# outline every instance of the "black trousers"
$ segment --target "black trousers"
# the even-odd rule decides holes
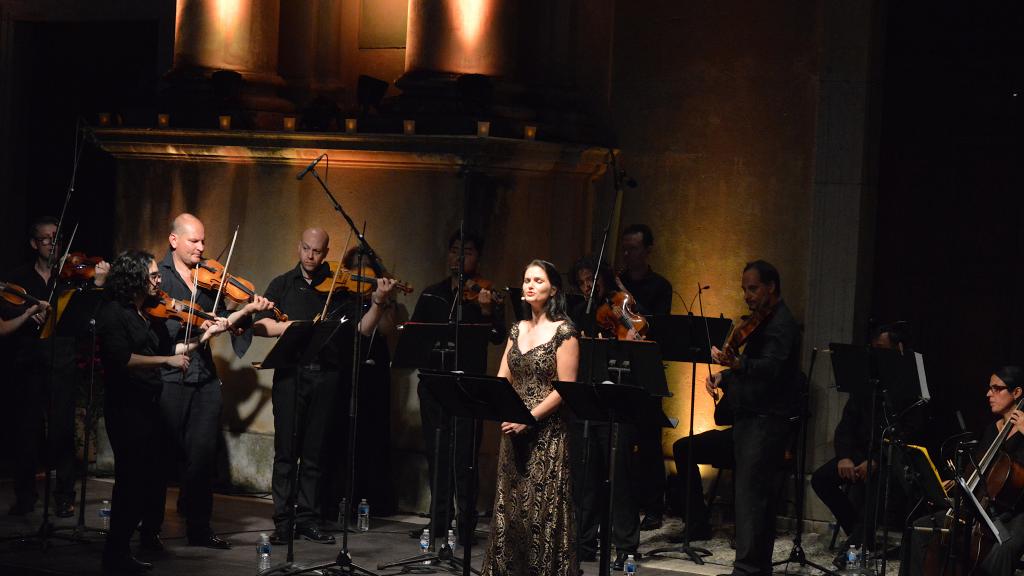
[[[291,516],[290,500],[295,482],[296,465],[300,467],[296,498],[296,526],[303,526],[317,523],[321,514],[320,482],[322,471],[321,463],[326,429],[334,411],[340,376],[337,370],[314,371],[302,370],[297,382],[294,370],[275,371],[272,395],[275,430],[274,443],[275,450],[272,477],[272,493],[274,504],[273,520],[279,533],[288,534]]]
[[[160,410],[168,453],[171,457],[167,464],[171,471],[177,466],[181,488],[188,536],[192,539],[203,539],[212,533],[210,525],[213,500],[213,481],[218,443],[221,434],[220,419],[222,404],[221,383],[217,378],[199,384],[191,383],[165,382],[160,398]],[[163,519],[163,502],[158,510],[148,511],[143,520],[143,531],[158,533]],[[164,475],[164,493],[166,493],[166,475]]]
[[[478,422],[463,418],[456,418],[452,430],[452,419],[421,383],[418,388],[423,438],[427,456],[432,503],[431,510],[436,510],[438,517],[432,519],[433,534],[446,535],[457,504],[457,527],[460,540],[464,542],[476,527],[477,519],[476,503],[479,490],[479,474],[475,468],[470,471],[470,467],[476,459],[482,437],[482,428]],[[437,486],[433,485],[435,474],[435,454],[437,465]],[[454,445],[454,463],[451,457],[452,442]],[[438,429],[441,433],[439,442],[435,439]]]
[[[999,518],[1010,533],[1009,538],[1001,544],[995,544],[980,565],[981,573],[991,576],[1010,576],[1014,574],[1016,565],[1024,552],[1024,513],[1006,513]],[[925,573],[925,555],[934,534],[933,530],[943,525],[946,512],[941,511],[917,519],[914,523],[914,530],[910,533],[909,544],[905,546],[904,556],[899,575],[914,576]],[[943,566],[948,548],[942,548],[942,555],[938,568]],[[958,552],[959,558],[964,558],[966,554],[963,547]],[[963,532],[959,530],[958,535],[963,536]],[[934,572],[939,570],[933,566]]]
[[[733,430],[734,435],[736,534],[736,555],[733,574],[769,574],[775,536],[774,531],[776,491],[778,486],[777,477],[784,457],[784,453],[790,434],[791,424],[786,418],[762,415],[737,414]]]
[[[32,342],[21,351],[14,364],[14,373],[11,380],[14,388],[15,418],[14,428],[17,440],[14,444],[15,454],[14,485],[17,502],[28,504],[37,501],[35,476],[40,463],[57,471],[52,495],[59,500],[72,501],[75,495],[74,452],[75,397],[77,392],[77,371],[75,367],[75,340],[67,338],[57,338]],[[41,442],[44,432],[45,421],[45,462],[38,462]]]
[[[673,445],[673,453],[677,471],[675,493],[681,495],[678,509],[685,515],[686,507],[689,506],[689,517],[690,525],[696,528],[710,527],[710,513],[704,498],[698,464],[708,464],[720,469],[734,469],[734,453],[733,432],[731,428],[724,430],[711,430],[677,440]],[[689,492],[687,492],[687,480],[689,476]]]
[[[658,516],[664,514],[665,502],[665,494],[667,485],[665,464],[662,446],[662,428],[657,425],[638,426],[636,431],[635,442],[637,449],[635,460],[630,472],[635,497],[639,508],[643,510],[645,515]],[[649,401],[661,410],[662,397],[652,397]]]
[[[583,438],[584,422],[574,422],[570,430],[571,454],[573,465],[573,492],[576,506],[577,530],[581,556],[596,553],[600,522],[607,513],[608,487],[605,479],[609,471],[608,455],[610,427],[606,424],[591,424],[588,442]],[[635,553],[639,544],[640,532],[639,510],[629,483],[629,464],[636,434],[634,426],[626,424],[619,426],[615,467],[615,489],[610,540],[612,545],[620,552]],[[589,445],[589,454],[584,467],[584,454]]]
[[[814,471],[811,482],[814,491],[833,514],[847,536],[849,544],[860,545],[864,540],[864,526],[872,524],[874,516],[871,512],[875,509],[876,495],[880,487],[878,482],[879,476],[875,473],[871,475],[870,491],[865,490],[865,483],[854,484],[841,478],[838,473],[838,458],[833,458]],[[863,497],[863,507],[855,506],[850,497],[858,495]],[[844,485],[849,487],[848,493],[841,490]],[[891,484],[898,490],[895,479]]]
[[[114,559],[129,555],[129,543],[136,526],[141,522],[151,521],[151,517],[147,518],[155,508],[163,509],[166,485],[160,472],[161,462],[160,404],[157,395],[145,396],[127,393],[123,390],[112,390],[108,388],[105,400],[105,425],[115,460],[115,481],[112,494],[110,527],[105,543],[104,556]]]

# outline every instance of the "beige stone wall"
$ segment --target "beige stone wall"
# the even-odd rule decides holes
[[[731,1],[721,4],[641,2],[641,6],[617,6],[612,107],[617,144],[622,149],[623,165],[639,182],[639,188],[628,192],[622,210],[622,225],[640,221],[651,226],[657,239],[652,266],[670,280],[678,294],[672,313],[684,314],[699,282],[712,287],[704,296],[704,314],[738,319],[746,311],[739,286],[743,263],[761,257],[780,268],[785,299],[801,321],[807,306],[808,230],[811,220],[815,125],[817,25],[813,3],[793,2],[762,5]],[[676,396],[665,402],[666,411],[681,420],[680,428],[664,433],[665,455],[671,460],[671,442],[684,434],[689,415],[690,365],[672,364],[669,369],[670,389]],[[700,432],[713,426],[710,398],[702,391],[707,368],[699,366],[695,431]],[[660,17],[649,18],[649,10],[656,10]]]

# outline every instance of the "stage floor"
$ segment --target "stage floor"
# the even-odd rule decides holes
[[[187,574],[197,576],[251,575],[256,573],[256,544],[262,531],[268,533],[273,529],[271,518],[272,505],[269,497],[215,495],[213,524],[218,534],[230,540],[235,547],[227,552],[186,546],[183,519],[174,511],[177,491],[173,489],[168,494],[168,508],[162,537],[167,550],[161,554],[138,553],[138,558],[154,562],[153,576]],[[7,516],[6,512],[13,499],[11,482],[0,483],[0,574],[93,575],[102,573],[100,562],[104,535],[86,530],[77,542],[70,540],[78,517],[51,520],[57,529],[45,548],[34,537],[38,532],[42,516],[41,501],[34,512],[22,517]],[[350,534],[349,549],[356,564],[384,575],[402,573],[401,567],[377,571],[378,564],[413,556],[418,553],[418,540],[409,537],[408,530],[427,521],[415,516],[394,516],[387,518],[372,518],[370,532]],[[730,571],[733,554],[725,534],[717,534],[714,540],[697,543],[715,552],[704,566],[698,566],[674,553],[642,560],[640,570],[644,575],[717,574]],[[341,536],[338,532],[335,546],[296,541],[295,558],[297,563],[308,565],[333,562],[340,548]],[[110,497],[111,479],[89,479],[85,525],[94,528],[99,526],[98,510],[102,501]],[[827,549],[828,537],[808,534],[803,543],[809,560],[831,567],[832,554]],[[642,533],[641,553],[666,545],[666,535],[679,529],[681,522],[670,517],[662,530]],[[791,536],[780,534],[775,547],[775,559],[786,559],[792,547]],[[479,568],[486,540],[486,524],[481,523],[480,542],[473,550],[473,568]],[[791,564],[785,573],[786,566],[778,566],[778,573],[801,574],[820,573]],[[272,557],[274,565],[286,560],[285,546],[275,546]],[[588,562],[581,565],[585,576],[598,576],[598,563]],[[449,573],[444,568],[416,565],[415,573]],[[898,565],[890,563],[887,572],[896,573]],[[461,547],[455,550],[458,557],[463,553]]]

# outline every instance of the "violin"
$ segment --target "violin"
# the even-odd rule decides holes
[[[463,295],[464,300],[469,301],[477,301],[479,295],[482,290],[488,290],[492,292],[494,301],[499,305],[504,302],[504,294],[493,289],[493,281],[479,276],[470,279],[466,279]]]
[[[614,332],[618,340],[645,340],[648,323],[644,317],[633,310],[635,299],[628,291],[622,290],[613,292],[609,300],[601,304],[596,311],[596,321],[599,326],[610,332]]]
[[[727,355],[739,355],[739,350],[746,342],[749,338],[762,324],[770,319],[774,313],[775,307],[762,306],[754,310],[750,315],[741,317],[741,323],[734,328],[722,349]]]
[[[225,282],[225,268],[218,260],[208,259],[201,261],[197,267],[192,269],[193,280],[201,287],[205,289],[218,290],[223,286],[222,293],[225,299],[240,304],[251,302],[256,295],[255,287],[253,283],[236,275],[228,274]],[[288,316],[275,307],[272,311],[277,321],[283,322],[288,320]]]
[[[154,318],[175,319],[185,324],[189,324],[198,329],[207,321],[216,321],[217,319],[214,315],[207,312],[197,305],[193,307],[189,302],[172,298],[165,292],[161,290],[154,299],[154,301],[143,308],[143,312]]]
[[[44,301],[36,298],[27,293],[25,289],[16,284],[5,282],[0,282],[0,298],[17,307],[36,305],[43,305]]]
[[[103,261],[103,257],[90,257],[81,252],[73,252],[68,255],[60,271],[59,276],[61,280],[92,281],[95,276],[95,271],[96,265]]]
[[[354,293],[358,291],[362,295],[366,295],[376,290],[378,276],[371,266],[366,266],[353,270],[343,267],[339,270],[340,262],[326,261],[331,273],[322,281],[313,286],[314,290],[324,294],[332,292],[345,291]],[[396,279],[395,288],[405,294],[412,293],[413,287],[409,284]]]

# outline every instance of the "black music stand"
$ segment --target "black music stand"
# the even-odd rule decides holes
[[[507,379],[479,374],[420,369],[420,378],[429,392],[445,410],[455,417],[502,422],[514,422],[535,426],[537,422]],[[390,563],[378,564],[378,570],[401,565],[416,564],[438,560],[449,562],[449,568],[457,568],[465,575],[471,573],[481,574],[470,566],[472,542],[470,537],[463,542],[463,556],[461,560],[454,557],[450,548],[445,543],[438,554],[431,552]],[[431,548],[438,536],[432,532]],[[436,504],[431,505],[436,509]]]
[[[71,293],[49,338],[50,364],[47,377],[50,381],[50,392],[47,399],[47,419],[53,415],[54,366],[58,360],[57,349],[57,338],[75,339],[86,333],[90,333],[93,345],[91,362],[95,365],[95,333],[94,318],[97,310],[102,301],[103,292],[99,290],[76,290]],[[79,503],[79,511],[77,523],[73,526],[63,526],[55,527],[49,520],[51,502],[52,468],[50,460],[52,456],[49,444],[49,430],[44,441],[45,469],[44,505],[41,524],[34,538],[38,538],[43,551],[49,548],[49,538],[55,537],[74,542],[89,542],[84,536],[85,532],[92,531],[106,534],[105,530],[87,527],[84,520],[88,458],[88,449],[93,389],[93,373],[91,367],[89,395],[85,418],[85,439]],[[73,530],[69,537],[55,533],[63,530]],[[66,362],[74,362],[73,352],[71,357],[61,359]],[[19,536],[19,540],[26,542],[34,537],[23,538]],[[65,385],[72,385],[77,380],[73,380]]]
[[[651,336],[656,338],[661,347],[662,356],[668,361],[687,362],[691,364],[691,387],[688,435],[691,439],[694,434],[694,422],[696,379],[696,367],[698,363],[707,364],[710,376],[711,352],[710,346],[722,346],[732,326],[732,320],[724,317],[715,318],[689,314],[651,317]],[[683,542],[678,545],[660,548],[648,552],[648,556],[668,552],[682,553],[697,565],[705,564],[703,558],[711,555],[710,550],[690,545],[691,532],[689,497],[692,492],[691,475],[687,474],[686,487]],[[687,443],[687,461],[692,463],[692,441]]]
[[[456,351],[458,351],[458,364],[473,367],[472,371],[482,373],[486,371],[486,358],[488,341],[493,326],[489,324],[441,323],[407,322],[398,327],[399,338],[392,364],[393,368],[419,369],[421,381],[426,375],[452,369],[456,366]],[[430,540],[428,552],[397,561],[378,563],[378,570],[394,567],[431,563],[447,563],[446,570],[465,573],[470,564],[473,534],[465,534],[463,546],[464,553],[461,561],[456,558],[444,535],[434,530],[438,516],[436,491],[439,487],[441,428],[435,428],[433,477],[431,481]],[[456,430],[458,414],[452,414],[449,450],[449,461],[452,467],[456,466],[455,447]],[[474,455],[469,474],[476,474],[475,451]],[[436,397],[432,388],[428,384],[427,393]],[[439,537],[443,540],[439,549],[435,544]],[[446,408],[450,406],[437,398],[438,403]],[[454,469],[451,476],[454,482]]]
[[[619,431],[618,424],[623,422],[636,425],[650,425],[656,422],[659,426],[674,428],[678,421],[666,417],[660,408],[660,397],[669,395],[659,348],[655,342],[586,338],[580,337],[580,373],[589,373],[592,381],[583,383],[555,382],[554,386],[560,394],[573,396],[574,400],[565,400],[578,420],[609,422],[607,460],[609,468],[607,479],[608,496],[607,511],[602,520],[600,541],[601,555],[599,566],[601,576],[607,576],[610,563],[610,538],[613,510],[615,479],[614,471],[618,453]],[[642,382],[646,387],[635,386],[632,382]],[[581,389],[598,396],[589,397]],[[595,392],[600,387],[608,392]],[[651,398],[658,398],[656,405]]]
[[[295,373],[294,397],[293,405],[298,405],[298,388],[301,377],[302,367],[314,362],[318,357],[322,349],[337,333],[348,320],[332,321],[295,321],[286,329],[261,363],[252,363],[258,369],[293,369]],[[292,486],[288,497],[291,514],[286,561],[260,573],[261,576],[298,574],[341,565],[338,561],[309,566],[294,564],[294,538],[296,526],[298,488],[302,464],[300,457],[296,463]],[[295,420],[291,431],[292,453],[296,454],[298,445],[299,423]],[[359,572],[372,576],[372,572],[366,570],[351,562],[347,562],[343,568],[351,572]],[[343,549],[338,555],[348,553]],[[350,453],[349,462],[352,458]]]

